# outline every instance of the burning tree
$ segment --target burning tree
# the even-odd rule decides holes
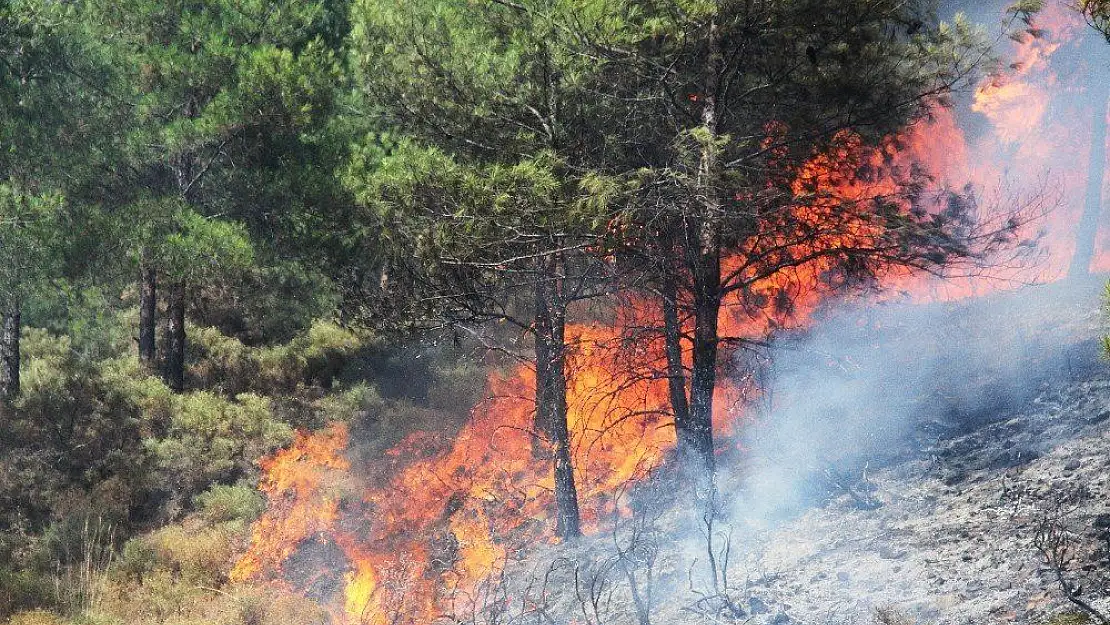
[[[595,192],[596,173],[623,157],[610,139],[621,111],[597,100],[589,89],[596,84],[594,59],[583,55],[578,31],[565,30],[575,19],[605,11],[604,2],[578,1],[557,5],[534,2],[398,2],[369,0],[358,5],[355,38],[368,105],[404,136],[384,157],[375,144],[350,177],[358,195],[382,219],[395,252],[388,279],[389,292],[401,297],[400,288],[417,287],[407,295],[454,329],[474,332],[478,323],[504,322],[532,338],[535,374],[536,436],[552,441],[559,536],[575,537],[581,532],[567,421],[566,324],[571,304],[604,292],[606,265],[588,252],[602,244],[608,219],[606,201]]]
[[[974,198],[964,193],[931,193],[928,177],[903,152],[912,128],[969,83],[989,56],[977,32],[962,20],[939,25],[921,2],[761,2],[723,0],[651,5],[628,13],[639,35],[622,48],[594,43],[591,50],[605,64],[598,90],[616,106],[627,107],[624,145],[643,159],[642,167],[626,174],[631,188],[626,242],[662,301],[668,377],[680,457],[693,470],[701,493],[711,490],[714,469],[713,418],[721,345],[740,342],[788,317],[802,297],[864,283],[881,275],[916,270],[940,272],[955,263],[979,259],[1013,241],[1020,218],[1013,215],[991,223],[976,223]]]

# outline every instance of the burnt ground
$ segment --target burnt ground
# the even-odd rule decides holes
[[[1110,590],[1100,572],[1110,569],[1097,548],[1106,541],[1102,528],[1110,511],[1110,366],[1101,359],[1098,340],[1102,327],[1097,288],[1084,288],[1046,287],[968,304],[976,321],[961,325],[967,311],[954,307],[951,340],[961,342],[971,334],[994,333],[991,343],[1015,342],[1020,348],[1001,351],[999,358],[1019,359],[1016,376],[1013,362],[993,363],[989,357],[924,393],[912,429],[902,442],[856,459],[854,479],[836,481],[827,494],[791,517],[770,525],[733,523],[734,579],[741,607],[746,597],[748,622],[865,623],[876,608],[893,608],[913,624],[1043,623],[1054,614],[1075,609],[1062,592],[1054,569],[1048,566],[1033,542],[1048,513],[1061,517],[1059,526],[1074,534],[1075,544],[1065,579],[1083,584],[1083,597],[1110,608]]]
[[[646,623],[635,599],[639,595],[651,623],[872,624],[876,609],[892,609],[908,624],[1044,623],[1057,614],[1074,610],[1034,542],[1049,515],[1074,546],[1063,574],[1082,589],[1081,597],[1110,613],[1110,560],[1110,365],[1100,359],[1098,339],[1103,327],[1097,287],[1076,294],[1052,287],[1019,298],[1020,308],[1007,307],[998,327],[998,340],[1016,340],[1028,346],[1022,367],[1036,369],[1017,386],[987,377],[965,380],[976,398],[967,409],[928,393],[912,429],[897,449],[885,448],[880,461],[857,460],[850,491],[836,486],[773,521],[715,520],[711,532],[683,506],[668,506],[628,521],[607,535],[592,537],[569,551],[544,547],[510,568],[502,590],[508,599],[503,617],[511,622]],[[722,480],[721,491],[744,492],[744,476]],[[711,555],[706,535],[713,536]]]
[[[1110,373],[1101,373],[1039,396],[1023,411],[964,435],[939,441],[927,456],[870,474],[879,508],[863,511],[848,497],[805,512],[773,529],[747,531],[738,570],[758,570],[760,582],[743,592],[802,624],[856,619],[876,607],[893,607],[922,623],[1040,623],[1056,612],[1072,609],[1033,543],[1041,516],[1055,508],[1056,501],[1083,486],[1089,491],[1073,506],[1066,506],[1063,520],[1081,541],[1094,546],[1102,541],[1099,515],[1110,514]],[[1104,588],[1097,579],[1088,583],[1085,595],[1110,608]],[[1078,580],[1085,565],[1104,566],[1079,553],[1068,575]]]

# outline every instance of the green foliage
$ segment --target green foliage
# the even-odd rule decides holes
[[[275,395],[290,394],[307,385],[330,386],[351,361],[355,354],[365,346],[368,339],[329,322],[317,322],[286,344],[267,347],[250,347],[235,338],[226,336],[213,328],[204,328],[194,332],[194,356],[187,373],[195,386],[220,390],[227,394],[237,394],[251,388]]]
[[[282,262],[273,266],[253,267],[230,276],[220,276],[195,289],[194,304],[190,317],[196,325],[217,327],[223,334],[237,338],[246,344],[255,346],[285,343],[304,333],[319,319],[328,317],[340,303],[340,297],[333,284],[323,273],[296,262]]]
[[[21,302],[37,289],[43,288],[47,279],[56,275],[59,270],[59,215],[61,204],[60,198],[54,195],[38,195],[25,192],[12,185],[0,183],[0,296],[10,302]]]
[[[268,399],[252,394],[241,394],[232,400],[204,391],[174,397],[170,419],[165,425],[167,435],[148,440],[147,445],[159,469],[158,483],[169,490],[187,495],[203,491],[209,484],[233,482],[250,473],[256,459],[292,441],[292,428],[274,419]]]
[[[1019,0],[1008,7],[1006,12],[1028,19],[1043,10],[1044,6],[1044,0]]]
[[[5,440],[10,449],[22,450],[6,459],[7,467],[23,480],[13,485],[28,498],[28,506],[21,509],[33,519],[44,518],[51,509],[61,512],[97,511],[108,518],[126,518],[128,510],[143,493],[148,459],[141,449],[139,424],[144,420],[141,407],[132,402],[113,374],[117,360],[95,365],[80,361],[72,351],[68,339],[53,337],[41,331],[30,330],[25,335],[28,354],[23,368],[24,392],[8,413],[9,432]]]
[[[220,220],[207,218],[191,210],[184,210],[175,215],[176,227],[159,247],[159,263],[171,278],[192,281],[210,279],[215,271],[243,270],[250,266],[253,259],[253,252],[245,231],[239,225]]]
[[[179,525],[168,526],[142,538],[155,553],[154,568],[143,572],[144,577],[159,572],[171,572],[179,575],[184,584],[217,587],[226,579],[226,575],[242,537],[246,526],[242,523],[221,523],[208,526],[190,527]]]
[[[66,336],[69,341],[69,348],[77,359],[88,363],[124,356],[130,350],[131,338],[129,331],[130,321],[127,310],[121,308],[117,296],[115,303],[103,286],[80,286],[63,279],[55,279],[50,282],[50,289],[39,292],[23,306],[23,320],[25,325],[48,331],[55,336]],[[25,331],[46,338],[39,330],[30,329]]]
[[[210,329],[197,332],[198,348],[189,369],[192,379],[209,390],[175,396],[159,379],[144,372],[133,357],[115,353],[104,359],[86,358],[76,351],[70,338],[30,327],[23,333],[24,392],[5,415],[7,426],[0,438],[6,452],[0,460],[0,501],[8,502],[0,513],[0,522],[28,521],[33,527],[45,527],[52,516],[98,515],[122,523],[119,530],[126,533],[130,525],[172,520],[196,506],[223,520],[248,519],[257,502],[240,486],[227,486],[256,475],[258,458],[291,441],[293,426],[321,426],[326,417],[352,419],[358,402],[320,393],[356,365],[367,339],[322,322],[285,345],[252,348]]]
[[[1104,35],[1110,44],[1110,1],[1106,0],[1078,0],[1077,7],[1083,14],[1086,18],[1089,24]]]
[[[252,486],[243,484],[231,485],[216,484],[195,498],[195,505],[199,515],[209,523],[216,523],[236,521],[248,523],[257,518],[265,508],[265,502],[263,496]]]
[[[22,616],[16,615],[15,619],[23,618],[27,625],[36,624],[35,618],[41,619],[41,624],[51,623],[47,618],[48,614],[37,610],[40,606],[51,605],[53,598],[52,580],[42,573],[28,569],[12,570],[5,566],[0,568],[0,618],[6,615],[27,610]]]

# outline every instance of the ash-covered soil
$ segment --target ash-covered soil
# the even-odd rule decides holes
[[[1110,365],[1100,358],[1099,336],[1104,332],[1098,285],[1083,288],[1049,287],[944,309],[956,343],[973,334],[982,344],[958,375],[943,377],[937,387],[916,389],[896,440],[878,437],[878,445],[862,446],[826,465],[825,458],[790,456],[803,478],[788,484],[780,498],[790,503],[770,514],[763,500],[757,514],[747,514],[750,502],[779,497],[765,487],[755,495],[751,477],[760,469],[741,466],[720,480],[725,513],[709,521],[687,504],[680,482],[633,496],[633,516],[575,546],[545,547],[511,566],[493,594],[503,595],[504,620],[523,623],[649,624],[707,623],[798,624],[872,624],[877,610],[893,610],[884,622],[932,624],[1041,623],[1076,608],[1061,589],[1060,574],[1083,602],[1110,611]],[[1050,566],[1038,547],[1045,535],[1064,539],[1063,565]],[[890,395],[901,374],[885,362],[879,390]],[[809,435],[821,437],[836,431],[818,427]],[[836,442],[805,449],[836,450]],[[995,352],[991,346],[1007,343],[1012,347]]]
[[[1068,579],[1088,578],[1082,597],[1110,608],[1097,571],[1084,572],[1084,568],[1110,566],[1087,550],[1105,544],[1110,499],[1110,375],[1100,374],[1039,395],[1025,410],[963,436],[940,441],[921,458],[868,475],[880,507],[862,511],[848,496],[808,511],[770,530],[734,529],[734,537],[743,532],[734,579],[744,570],[760,572],[741,594],[756,598],[773,613],[754,622],[857,622],[875,607],[892,607],[921,623],[1041,623],[1057,612],[1076,609],[1066,599],[1052,570],[1033,543],[1045,514],[1055,513],[1060,502],[1061,521],[1076,534],[1076,558],[1069,567]],[[1079,501],[1059,501],[1080,492]]]

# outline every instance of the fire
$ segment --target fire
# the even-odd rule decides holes
[[[301,434],[294,445],[265,462],[262,487],[272,504],[256,526],[250,550],[234,570],[234,578],[281,578],[282,565],[304,541],[324,533],[342,549],[351,570],[344,579],[343,602],[349,621],[376,625],[432,620],[448,609],[452,595],[469,593],[481,579],[497,575],[510,556],[530,544],[552,540],[553,477],[542,434],[533,431],[535,371],[524,365],[506,374],[493,374],[488,383],[489,400],[475,408],[469,421],[452,440],[429,442],[427,433],[411,436],[386,455],[391,459],[409,459],[384,484],[365,486],[359,503],[340,513],[337,501],[327,495],[324,481],[330,471],[350,468],[341,455],[349,435],[341,424],[313,435]],[[595,531],[609,515],[625,512],[615,497],[662,465],[675,445],[666,380],[658,373],[666,368],[662,336],[628,336],[626,328],[661,326],[654,302],[634,299],[622,303],[612,324],[573,324],[567,327],[569,424],[583,525],[587,532]],[[897,183],[884,174],[871,181],[857,180],[850,165],[859,155],[878,172],[891,168],[893,144],[873,153],[857,137],[845,134],[834,153],[815,157],[799,175],[793,191],[800,196],[817,192],[812,200],[789,209],[788,227],[766,233],[770,247],[809,237],[808,230],[822,227],[836,211],[897,192]],[[756,293],[731,293],[721,317],[722,335],[760,337],[774,328],[803,320],[823,301],[823,275],[834,267],[835,259],[818,257],[762,285]],[[723,381],[717,390],[715,420],[722,435],[737,431],[744,414],[741,409],[752,390],[743,378]],[[839,219],[840,226],[813,241],[814,253],[881,235],[861,209],[856,219]],[[737,255],[726,262],[727,271],[758,270],[765,261]],[[776,299],[778,292],[791,292],[792,308],[781,307]]]
[[[337,423],[322,431],[312,434],[298,433],[291,446],[262,461],[263,479],[258,487],[268,496],[269,510],[253,527],[251,551],[238,561],[232,572],[232,579],[247,579],[279,567],[303,541],[314,535],[329,532],[339,517],[338,500],[331,495],[330,485],[335,483],[336,474],[349,469],[349,463],[343,455],[348,443],[348,432],[345,424]]]
[[[233,570],[233,579],[285,580],[283,566],[309,540],[331,541],[344,555],[341,597],[335,598],[349,622],[379,625],[429,622],[451,612],[453,602],[462,601],[485,579],[497,577],[508,560],[527,545],[552,541],[553,480],[548,442],[534,427],[535,373],[528,365],[489,376],[486,400],[473,410],[470,421],[450,440],[427,433],[414,434],[386,453],[373,479],[359,480],[345,499],[333,485],[350,482],[351,465],[344,455],[350,434],[342,423],[312,434],[299,434],[293,445],[263,462],[262,489],[270,505],[254,528],[250,548]],[[970,110],[988,120],[990,131],[970,136],[952,110],[944,109],[873,150],[849,133],[839,135],[831,152],[817,155],[799,171],[790,186],[795,196],[805,198],[767,238],[772,245],[802,238],[810,230],[837,224],[812,242],[813,259],[762,284],[756,292],[733,292],[722,309],[719,331],[726,336],[763,336],[777,327],[804,324],[828,297],[828,276],[837,263],[819,252],[879,238],[883,234],[862,209],[846,220],[843,211],[878,200],[901,202],[899,174],[920,166],[940,185],[988,187],[1009,176],[1036,179],[1046,160],[1087,152],[1076,147],[1088,140],[1057,125],[1058,91],[1066,91],[1052,72],[1052,58],[1078,29],[1075,16],[1050,8],[1044,16],[1045,30],[1020,41],[1010,73],[990,79],[977,90]],[[617,495],[664,465],[676,443],[668,399],[662,338],[655,334],[629,337],[627,328],[662,326],[655,302],[633,299],[619,303],[613,322],[572,324],[567,327],[569,428],[584,530],[596,531],[608,517],[625,512]],[[754,393],[749,380],[725,378],[717,389],[714,422],[720,434],[738,432],[745,420],[743,406]],[[1060,177],[1068,220],[1076,210],[1074,196],[1086,177],[1078,166]],[[1054,247],[1048,271],[1058,273],[1068,264],[1070,232],[1054,232],[1048,243]],[[724,272],[756,271],[765,260],[739,254],[725,260]],[[966,280],[943,293],[927,292],[924,297],[962,297],[975,294],[980,285]],[[926,292],[907,272],[893,271],[884,279],[905,289]],[[861,160],[870,175],[845,164]],[[782,306],[777,294],[790,293],[790,307]]]

